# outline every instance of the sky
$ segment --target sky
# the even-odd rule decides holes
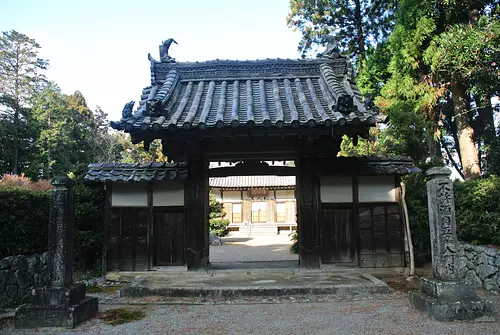
[[[289,0],[147,0],[137,1],[125,0],[0,0],[0,31],[16,30],[36,40],[41,45],[40,56],[49,60],[50,66],[46,73],[49,79],[56,82],[66,94],[70,94],[77,90],[81,91],[92,110],[98,105],[107,113],[110,120],[119,120],[124,104],[132,100],[138,101],[143,87],[150,84],[148,52],[159,61],[158,45],[168,38],[174,38],[179,44],[170,46],[169,54],[179,62],[225,59],[299,58],[297,48],[301,35],[286,25],[286,17],[289,11]]]

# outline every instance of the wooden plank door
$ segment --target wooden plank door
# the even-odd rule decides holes
[[[322,258],[324,263],[352,263],[355,259],[355,238],[352,229],[352,209],[348,208],[322,208],[320,217],[321,231],[321,242]]]
[[[154,224],[153,233],[155,242],[154,255],[154,262],[155,266],[184,265],[184,232],[185,228],[184,221],[184,211],[162,211],[154,213]]]

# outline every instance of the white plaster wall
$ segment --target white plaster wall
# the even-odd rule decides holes
[[[112,183],[112,191],[111,200],[112,206],[119,207],[147,207],[147,183]]]
[[[295,198],[295,194],[294,190],[276,190],[276,199],[279,200],[294,200]]]
[[[320,194],[321,202],[326,203],[351,203],[353,199],[352,188],[352,177],[338,177],[329,176],[325,177],[320,177]]]
[[[359,179],[359,202],[396,202],[396,197],[395,176],[360,176]]]
[[[184,181],[166,181],[164,182],[153,182],[153,206],[184,206]]]
[[[221,193],[222,192],[221,189],[217,188],[212,188],[211,191],[215,196],[217,201],[219,202],[223,202],[222,196]]]
[[[241,191],[223,191],[222,197],[224,202],[241,202]]]

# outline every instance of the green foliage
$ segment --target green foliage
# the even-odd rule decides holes
[[[48,242],[48,227],[50,196],[49,191],[38,191],[17,187],[8,187],[4,188],[0,188],[0,259],[9,256],[20,254],[27,254],[38,253],[46,251]]]
[[[428,207],[426,186],[424,178],[424,173],[418,174],[411,174],[404,177],[403,180],[406,186],[406,200],[415,256],[415,263],[418,265],[422,265],[431,261],[430,236],[430,232],[428,216]]]
[[[496,176],[491,176],[487,178],[462,182],[455,182],[454,186],[455,194],[455,203],[457,226],[457,231],[459,239],[476,244],[489,244],[500,245],[500,209],[497,202],[500,198],[500,178]]]
[[[354,1],[324,0],[290,0],[290,12],[287,17],[287,25],[301,31],[302,37],[298,48],[304,57],[316,45],[324,45],[326,35],[333,35],[338,43],[339,51],[347,53],[352,53],[364,62],[366,45],[370,42],[379,42],[384,40],[390,31],[393,21],[394,2],[390,0],[375,1],[369,0]]]
[[[102,253],[103,237],[104,201],[104,190],[101,188],[93,188],[86,184],[83,179],[87,169],[82,165],[74,176],[75,184],[75,221],[76,226],[75,243],[75,259],[78,266],[84,268],[92,268],[100,258]]]
[[[230,222],[226,219],[217,218],[213,218],[209,220],[209,227],[210,231],[214,231],[217,236],[222,237],[228,235],[229,232],[227,228]]]
[[[290,233],[292,244],[290,247],[290,252],[296,254],[300,253],[299,252],[299,239],[298,232],[299,231],[295,230]]]
[[[30,124],[32,98],[44,83],[45,78],[41,73],[48,67],[48,61],[37,57],[39,46],[36,41],[21,33],[12,30],[3,32],[0,36],[0,145],[2,149],[0,153],[0,173],[6,172],[19,173],[19,168],[29,164],[29,154],[31,150],[33,130]]]
[[[209,219],[209,230],[215,232],[216,235],[220,237],[226,236],[229,232],[227,228],[230,222],[228,219],[223,218],[226,214],[223,209],[223,204],[217,201],[216,197],[213,193],[209,193],[209,204],[210,208]]]

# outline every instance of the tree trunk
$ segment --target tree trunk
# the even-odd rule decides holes
[[[480,118],[482,127],[484,143],[486,145],[491,145],[491,144],[495,137],[494,115],[492,106],[491,105],[491,95],[486,95],[481,102],[482,107],[479,111]]]
[[[451,82],[451,87],[454,110],[455,120],[457,127],[458,142],[460,153],[462,167],[465,179],[471,179],[479,177],[481,172],[480,169],[478,155],[474,142],[474,131],[470,123],[470,117],[468,107],[466,100],[466,88],[464,84],[456,78],[453,78]]]
[[[441,163],[442,164],[444,160],[443,158],[441,145],[440,140],[441,136],[439,127],[436,122],[435,127],[433,133],[427,135],[427,143],[430,157],[433,162]]]
[[[12,174],[18,174],[18,167],[19,141],[18,139],[19,135],[19,111],[17,106],[15,108],[13,124],[14,122],[13,144],[12,149]]]
[[[361,71],[364,66],[365,58],[365,45],[362,19],[361,8],[360,0],[355,0],[355,14],[357,34],[357,38],[359,57],[359,71]]]

